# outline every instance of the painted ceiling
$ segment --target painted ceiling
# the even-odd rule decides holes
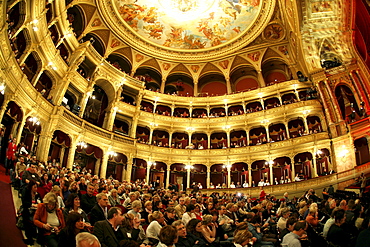
[[[115,7],[121,19],[137,34],[143,38],[157,45],[169,48],[191,50],[217,47],[237,38],[247,31],[258,19],[263,1],[259,0],[115,0]]]

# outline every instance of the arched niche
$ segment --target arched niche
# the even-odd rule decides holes
[[[321,119],[317,116],[309,116],[307,117],[307,121],[309,132],[310,134],[322,132],[323,130],[322,131]]]
[[[173,117],[174,115],[174,117],[189,118],[190,116],[190,112],[188,108],[182,108],[178,107],[174,109]]]
[[[128,135],[129,131],[129,123],[128,123],[125,121],[117,119],[114,120],[113,128],[113,132],[123,135]]]
[[[171,146],[172,148],[185,149],[189,144],[189,137],[187,133],[184,133],[176,132],[172,134],[172,141]]]
[[[215,132],[217,133],[212,133],[210,139],[211,137],[211,148],[214,149],[221,149],[229,147],[229,144],[227,142],[227,134],[224,132]]]
[[[154,108],[154,107],[153,103],[149,102],[143,100],[142,102],[141,100],[141,104],[140,109],[141,110],[152,113]]]
[[[33,154],[36,152],[37,148],[38,141],[42,128],[41,123],[36,119],[30,116],[26,120],[21,136],[20,142],[21,144],[23,143],[25,147],[29,154]]]
[[[229,106],[228,109],[228,116],[230,116],[243,115],[244,113],[244,109],[242,105],[231,105],[233,106]]]
[[[247,140],[247,134],[245,130],[235,130],[237,131],[232,131],[230,134],[230,142],[231,140],[230,147],[233,148],[240,147],[244,147],[248,145]]]
[[[138,158],[134,158],[132,168],[131,177],[131,181],[137,181],[137,180],[141,181],[145,181],[146,179],[147,166],[147,162],[145,160]],[[148,184],[151,184],[151,181],[147,181]]]
[[[29,54],[24,63],[24,66],[22,67],[23,73],[27,76],[28,80],[32,83],[35,76],[37,74],[41,67],[41,61],[37,60],[36,59],[34,55],[37,55],[33,52]]]
[[[249,102],[246,106],[246,113],[250,113],[259,111],[263,110],[263,108],[261,104],[261,102],[257,101],[255,102]]]
[[[278,157],[273,160],[273,164],[272,169],[273,167],[273,180],[272,185],[273,185],[277,184],[276,183],[277,180],[279,184],[282,179],[284,182],[288,181],[288,177],[291,181],[292,177],[291,170],[291,159],[288,157]]]
[[[316,171],[318,175],[326,175],[327,172],[333,168],[331,162],[331,157],[330,152],[328,149],[324,148],[325,149],[320,149],[316,152],[315,156],[316,160],[316,167],[317,171]]]
[[[173,94],[172,90],[170,91],[166,91],[166,89],[175,88],[176,92],[177,95],[182,96],[194,96],[194,86],[193,79],[190,75],[182,73],[175,73],[170,75],[169,75],[166,80],[165,87],[165,92],[163,93],[169,94]]]
[[[88,100],[86,105],[86,109],[85,109],[83,118],[87,121],[100,127],[104,126],[103,125],[104,120],[105,116],[105,110],[108,106],[109,100],[107,94],[104,89],[98,86],[99,85],[94,85],[94,90],[91,96]]]
[[[76,37],[80,37],[80,36],[85,28],[86,18],[82,10],[79,6],[75,5],[67,9],[67,19],[69,23],[72,27],[73,32],[74,32]],[[66,6],[68,5],[66,2]]]
[[[109,155],[108,160],[106,176],[108,178],[112,178],[117,180],[122,181],[122,177],[125,177],[125,175],[127,167],[127,160],[128,160],[126,155],[122,153],[117,153],[114,155]]]
[[[243,162],[240,162],[232,164],[231,171],[231,181],[235,183],[236,188],[241,188],[242,184],[246,182],[249,184],[248,168],[248,164]]]
[[[140,126],[138,126],[136,130],[136,137],[138,142],[140,143],[149,144],[148,141],[149,143],[149,136],[150,132],[149,128]]]
[[[158,88],[158,91],[162,82],[162,76],[160,72],[156,69],[151,67],[146,66],[142,66],[137,69],[134,75],[134,78],[141,81],[145,82],[146,88],[147,89],[149,90],[150,89],[153,91],[157,91]],[[148,87],[151,85],[155,85],[155,87]]]
[[[266,128],[261,126],[260,127],[256,127],[252,128],[249,132],[249,145],[258,145],[267,143],[268,140],[267,139]]]
[[[250,186],[254,187],[258,185],[258,184],[261,180],[264,181],[268,180],[269,182],[269,172],[268,162],[265,160],[257,160],[259,161],[255,161],[251,164],[252,174],[252,185]]]
[[[226,115],[226,111],[224,106],[220,107],[214,107],[210,109],[210,113],[209,117],[225,117]]]
[[[199,79],[198,86],[198,92],[201,94],[197,96],[214,96],[223,95],[227,94],[227,89],[225,77],[221,74],[211,73],[213,74],[208,74],[203,76]]]
[[[208,116],[207,110],[203,108],[196,108],[192,110],[192,118],[204,118]]]
[[[167,174],[167,166],[165,163],[158,161],[156,161],[151,165],[150,170],[149,179],[149,183],[153,184],[155,188],[155,189],[164,188],[164,184],[166,180]]]
[[[207,134],[203,133],[193,133],[192,135],[192,139],[191,141],[195,148],[198,149],[208,149],[208,138]]]
[[[169,133],[167,131],[159,130],[155,130],[153,131],[152,140],[152,145],[153,145],[161,147],[169,147]]]
[[[342,119],[347,120],[345,121],[351,122],[356,120],[360,118],[359,115],[359,109],[356,100],[355,96],[351,89],[345,85],[340,84],[342,85],[338,85],[335,89],[335,96],[340,108]]]
[[[283,94],[282,99],[282,104],[285,105],[286,105],[298,102],[298,100],[296,94],[292,92],[293,93],[287,93]]]
[[[130,73],[132,69],[132,66],[129,60],[125,57],[119,54],[118,54],[112,53],[114,54],[110,54],[106,60],[114,67],[120,71],[121,71],[125,73]]]
[[[105,52],[106,48],[104,43],[101,38],[97,35],[93,33],[88,33],[84,38],[83,36],[83,41],[90,41],[91,44],[99,54],[103,57],[104,57]]]
[[[59,130],[55,130],[53,134],[52,140],[50,146],[48,156],[49,156],[51,161],[55,159],[58,164],[59,162],[62,167],[66,167],[68,159],[69,150],[71,147],[71,140],[69,136],[69,135],[64,132]],[[85,167],[84,166],[80,164],[81,168]],[[83,152],[80,150],[82,155]],[[88,160],[87,156],[85,158]]]
[[[49,95],[51,90],[53,86],[53,82],[49,75],[49,72],[47,71],[43,71],[43,72],[39,78],[35,86],[35,89],[39,92],[40,92],[43,97],[49,99]],[[50,99],[52,99],[51,97]]]
[[[291,79],[292,78],[292,74],[290,70],[288,65],[282,60],[278,59],[270,59],[266,61],[261,65],[263,77],[267,86],[286,81]]]
[[[288,123],[288,129],[290,138],[293,138],[303,136],[305,133],[306,132],[304,123],[302,119],[298,118],[297,119],[291,120]]]
[[[269,135],[270,139],[269,142],[273,141],[275,142],[282,141],[287,139],[286,131],[286,127],[285,125],[281,123],[276,123],[278,124],[273,124],[269,126]]]
[[[171,116],[171,107],[163,105],[157,105],[156,108],[156,114],[158,114],[166,116]]]
[[[194,164],[193,167],[192,171],[191,169],[191,174],[190,181],[195,182],[196,184],[200,183],[204,189],[205,188],[207,187],[206,181],[207,179],[207,168],[205,165],[201,164]]]
[[[300,175],[300,178],[305,180],[313,177],[312,171],[311,169],[312,165],[312,161],[313,157],[312,153],[308,152],[302,152],[304,153],[299,153],[295,155],[294,159],[294,163],[295,175],[298,174]]]
[[[276,97],[272,97],[267,99],[264,101],[264,107],[265,109],[269,109],[277,107],[279,107],[281,104],[280,100]]]
[[[356,139],[354,142],[355,151],[356,159],[356,164],[359,165],[361,165],[370,162],[370,155],[369,150],[368,139],[365,137],[361,137],[363,138]]]
[[[249,66],[241,66],[231,72],[230,77],[230,81],[233,87],[234,91],[234,92],[238,93],[239,92],[244,92],[252,90],[254,90],[260,87],[260,85],[258,81],[258,74],[256,70],[253,67]]]
[[[170,165],[170,183],[175,185],[176,188],[179,188],[180,191],[186,189],[187,175],[186,169],[185,168],[185,164],[181,163],[175,163]]]
[[[210,167],[210,183],[211,188],[213,184],[214,187],[218,186],[222,186],[224,184],[225,187],[227,183],[227,172],[226,168],[223,168],[224,165],[222,164],[215,164]]]

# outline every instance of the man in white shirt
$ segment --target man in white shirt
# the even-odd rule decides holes
[[[245,181],[243,184],[243,188],[248,188],[249,186],[248,182]]]

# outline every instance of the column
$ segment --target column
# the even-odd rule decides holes
[[[188,168],[187,171],[187,185],[186,189],[189,188],[190,188],[190,182],[191,168]]]
[[[116,115],[117,111],[117,107],[113,106],[116,104],[113,104],[110,110],[106,113],[105,120],[105,127],[107,130],[112,131],[113,129],[114,122]]]
[[[166,80],[166,77],[163,77],[161,83],[160,92],[163,93],[164,93]]]
[[[10,97],[7,97],[7,91],[4,96],[4,101],[2,107],[1,105],[0,114],[0,122],[1,124],[4,115],[6,111],[9,101],[10,103],[10,99],[9,99]]]
[[[97,159],[97,160],[95,164],[94,175],[98,175],[99,177],[99,173],[102,159],[101,158]]]
[[[265,107],[263,98],[260,98],[260,102],[263,110],[265,110]]]
[[[210,168],[207,164],[207,175],[206,184],[206,188],[209,189],[210,187],[210,178],[211,180],[210,175]]]
[[[208,138],[208,149],[212,148],[211,147],[211,136],[208,132],[207,136]]]
[[[299,92],[295,89],[294,88],[294,92],[297,98],[297,101],[301,101],[299,96]]]
[[[152,144],[153,130],[154,129],[150,128],[150,133],[149,140],[149,144]]]
[[[250,134],[248,128],[246,131],[246,141],[247,141],[246,145],[249,146],[250,142],[249,144],[250,140]]]
[[[231,180],[231,165],[227,165],[227,188],[230,188]]]
[[[230,147],[231,143],[230,138],[230,132],[228,129],[226,135],[227,133],[227,147]]]
[[[266,125],[265,127],[266,131],[266,136],[267,142],[271,142],[270,141],[269,129]]]
[[[170,183],[170,167],[167,167],[167,171],[166,182],[166,187],[164,188],[168,188]]]
[[[18,127],[16,139],[18,141],[15,143],[19,144],[25,124],[27,116],[25,115],[24,115],[21,122],[20,121],[20,125]]]
[[[170,148],[172,145],[172,138],[173,132],[169,132],[169,144],[168,142]]]
[[[192,142],[191,143],[192,133],[191,131],[188,135],[189,138],[188,143],[189,147],[190,146]]]
[[[136,131],[138,122],[138,118],[139,118],[138,114],[135,113],[135,117],[134,115],[132,123],[130,130],[130,137],[135,138],[136,134]]]
[[[273,164],[269,164],[270,178],[270,185],[273,185],[274,184],[273,173]]]
[[[232,92],[230,81],[230,78],[229,77],[225,77],[227,89],[227,94],[231,94]]]
[[[265,81],[263,77],[262,72],[260,69],[258,72],[258,80],[260,84],[261,87],[265,87],[266,85]]]
[[[150,184],[149,179],[150,181],[150,172],[152,163],[151,162],[147,162],[147,166],[146,170],[147,168],[146,176],[146,180],[148,184]]]
[[[339,121],[340,123],[340,119],[342,119],[342,116],[339,110],[338,104],[336,100],[335,101],[336,97],[333,94],[327,81],[324,82],[326,83],[324,83],[329,94],[330,99],[333,104],[334,109],[337,119],[339,119],[338,123]]]
[[[308,135],[309,133],[309,129],[306,116],[304,116],[304,122],[303,120],[304,124],[306,131],[305,131]]]
[[[248,179],[249,187],[252,187],[252,170],[251,165],[248,164]]]
[[[328,115],[327,121],[328,119],[329,125],[333,124],[333,118],[332,120],[331,115],[329,109],[329,108],[326,101],[325,95],[323,91],[323,90],[320,85],[322,83],[319,83],[317,87],[318,90],[322,100],[326,115],[327,117]]]
[[[157,103],[157,101],[155,101],[153,107],[153,113],[156,113]]]
[[[289,158],[291,159],[291,181],[294,181],[295,177],[295,172],[296,174],[295,169],[294,156]]]
[[[288,123],[284,123],[286,131],[286,135],[287,139],[290,139],[289,127]]]
[[[32,83],[34,88],[36,86],[38,81],[42,74],[45,70],[45,68],[41,68],[41,70],[37,73],[39,74],[34,75],[34,76],[32,79],[31,85]]]
[[[107,168],[109,157],[108,151],[106,149],[104,152],[103,150],[103,155],[101,163],[100,176],[100,178],[106,178]]]
[[[47,134],[41,134],[39,140],[36,154],[39,160],[43,160],[46,161],[48,156],[49,151],[52,138],[52,132],[45,131],[45,133],[49,133]]]
[[[125,181],[129,182],[131,181],[131,177],[132,169],[133,159],[132,154],[130,154],[127,161],[126,170],[126,176],[121,178],[123,179],[121,180],[127,180]]]
[[[311,165],[311,173],[313,178],[316,177],[318,177],[317,170],[317,165],[315,155],[313,155],[313,157],[312,161],[313,167]]]
[[[193,81],[194,85],[194,96],[197,97],[198,95],[198,79],[194,79],[194,83]]]
[[[86,108],[87,103],[89,98],[92,93],[93,89],[93,86],[89,86],[86,92],[83,96],[83,97],[79,103],[80,108],[80,112],[79,112],[78,116],[82,118],[84,114],[84,112]]]
[[[356,69],[355,74],[358,80],[352,77],[354,80],[354,84],[358,84],[355,82],[359,81],[358,82],[363,90],[358,90],[362,93],[364,92],[368,92],[368,89],[366,88],[367,84],[365,83],[364,82],[358,70],[357,71]],[[365,98],[364,102],[366,107],[366,112],[369,116],[370,107],[369,102],[369,98],[368,94],[364,93],[363,97]],[[350,75],[352,74],[351,72]]]
[[[60,159],[60,165],[62,166],[63,165],[63,161],[65,153],[65,148],[63,145],[60,152],[59,161]]]
[[[71,140],[71,146],[69,148],[68,159],[67,164],[67,168],[71,169],[72,170],[74,162],[76,148],[77,142],[77,138],[74,139],[76,140]]]

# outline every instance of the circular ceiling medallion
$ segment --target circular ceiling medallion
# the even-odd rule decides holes
[[[128,45],[146,54],[167,60],[188,61],[192,60],[207,61],[221,58],[234,53],[243,48],[261,34],[268,23],[273,13],[276,1],[272,0],[100,0],[95,2],[107,26]]]
[[[255,21],[261,7],[261,2],[258,0],[249,1],[235,0],[136,0],[128,1],[116,0],[116,7],[121,17],[125,23],[141,37],[161,46],[178,49],[200,49],[214,47],[224,44],[236,38],[246,30]]]

